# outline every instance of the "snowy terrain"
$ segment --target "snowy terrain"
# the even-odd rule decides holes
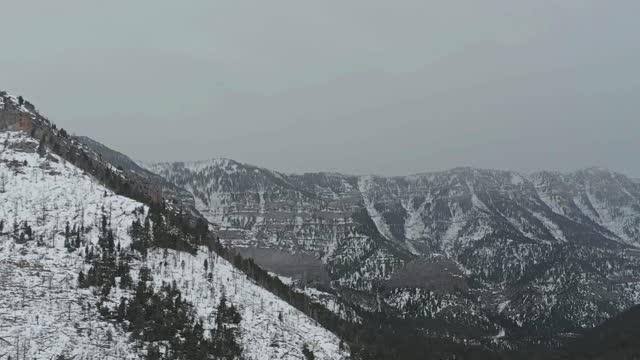
[[[67,222],[85,228],[84,238],[96,244],[102,215],[108,216],[117,243],[125,249],[131,242],[126,230],[137,215],[136,209],[147,208],[140,203],[113,193],[93,178],[59,157],[50,153],[40,156],[37,151],[39,143],[22,132],[0,131],[0,220],[4,225],[0,235],[0,357],[26,354],[26,358],[54,358],[61,354],[78,359],[111,359],[138,358],[143,351],[116,325],[100,319],[95,305],[99,297],[90,289],[78,289],[77,274],[88,267],[83,258],[83,250],[68,252],[64,245],[64,230]],[[319,359],[343,359],[348,353],[339,349],[339,339],[296,309],[254,283],[225,260],[202,249],[195,255],[158,249],[152,251],[144,264],[140,260],[132,262],[132,274],[136,274],[142,265],[150,268],[156,284],[175,281],[185,297],[192,304],[208,330],[213,327],[216,307],[223,291],[231,303],[237,306],[242,317],[240,325],[241,343],[246,359],[301,359],[303,345],[307,345]],[[13,231],[15,223],[20,228],[28,224],[32,230],[34,240],[24,240]],[[211,262],[213,278],[209,280],[203,267],[205,258]],[[109,295],[114,304],[124,293],[118,290]]]
[[[243,320],[240,324],[244,356],[248,359],[302,359],[301,351],[305,343],[318,359],[345,359],[348,353],[339,350],[339,339],[334,335],[320,326],[301,312],[255,284],[243,274],[222,258],[201,249],[196,256],[169,250],[166,254],[161,250],[155,250],[147,257],[146,266],[152,269],[152,274],[158,286],[162,281],[169,282],[175,281],[183,294],[195,307],[199,315],[204,321],[205,329],[213,328],[215,319],[215,305],[219,303],[222,293],[226,294],[227,299],[238,306]],[[209,262],[214,276],[212,281],[208,280],[203,264],[206,258]],[[279,320],[280,313],[283,320]]]
[[[0,221],[4,221],[4,229],[0,239],[0,312],[3,318],[0,324],[0,334],[6,354],[26,354],[28,358],[50,358],[62,354],[88,359],[101,353],[104,359],[119,359],[136,353],[121,330],[113,325],[99,320],[95,304],[99,298],[89,290],[77,288],[76,280],[79,272],[85,265],[82,257],[75,253],[68,253],[64,246],[64,230],[67,221],[73,224],[84,224],[87,239],[97,239],[99,220],[103,208],[110,212],[112,221],[120,231],[114,234],[119,241],[126,242],[128,237],[125,231],[132,218],[133,209],[142,206],[135,201],[115,195],[78,169],[57,156],[40,157],[35,151],[39,144],[22,132],[0,132],[0,177],[6,178],[4,192],[0,192]],[[19,245],[12,233],[14,223],[21,225],[26,221],[32,227],[35,240]],[[36,244],[37,240],[42,242],[41,247]]]

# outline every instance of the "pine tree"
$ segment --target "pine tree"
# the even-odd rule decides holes
[[[76,232],[75,247],[78,248],[80,247],[82,242],[81,240],[80,231],[78,231]]]
[[[30,241],[31,240],[33,239],[32,234],[33,236],[32,229],[29,225],[28,222],[25,221],[24,226],[24,233]]]
[[[126,300],[123,296],[122,298],[121,296],[120,303],[117,309],[116,319],[120,324],[126,317],[126,309],[127,307]]]
[[[37,150],[37,154],[38,153],[40,157],[44,157],[46,154],[46,152],[45,143],[46,139],[44,135],[43,136],[40,140]]]
[[[153,344],[147,348],[147,355],[145,356],[145,360],[162,360],[162,354],[159,349],[157,345]]]
[[[219,304],[217,308],[216,325],[216,329],[213,335],[213,346],[215,354],[222,359],[235,359],[241,356],[242,350],[238,342],[239,333],[238,335],[237,325],[241,322],[241,317],[234,306],[227,306],[227,300],[225,294],[223,293]]]
[[[84,273],[81,270],[78,276],[78,285],[80,288],[84,288],[88,287],[87,285],[87,281],[86,281]]]
[[[303,354],[306,360],[315,360],[315,356],[313,352],[308,348],[307,344],[304,344],[302,351]]]

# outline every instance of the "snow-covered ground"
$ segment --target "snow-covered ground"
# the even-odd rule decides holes
[[[291,287],[294,291],[305,294],[310,299],[314,302],[323,306],[341,318],[351,322],[361,323],[362,319],[353,308],[349,306],[338,296],[315,288],[300,284],[291,277],[282,276],[275,273],[270,272],[271,276],[277,277],[285,284]]]
[[[365,176],[360,178],[359,177],[358,185],[359,191],[363,194],[363,198],[365,206],[370,217],[376,226],[379,232],[388,239],[394,239],[393,235],[387,224],[384,220],[382,216],[375,207],[375,204],[372,199],[374,199],[376,195],[372,194],[373,188],[373,176]]]
[[[139,354],[124,332],[119,326],[100,320],[96,306],[99,296],[94,295],[90,289],[77,289],[76,280],[79,269],[83,267],[83,259],[75,253],[69,253],[61,246],[56,248],[38,247],[33,241],[25,244],[17,244],[10,236],[0,236],[0,359],[7,355],[29,359],[54,359],[63,353],[67,358],[86,359],[136,359]]]
[[[64,231],[67,221],[73,226],[82,224],[86,230],[84,238],[96,244],[103,213],[110,219],[116,240],[125,249],[131,242],[126,230],[136,217],[136,210],[144,206],[136,201],[116,195],[80,169],[52,154],[41,156],[37,153],[38,142],[20,132],[0,132],[0,192],[0,219],[5,225],[0,234],[0,357],[27,354],[26,358],[50,359],[62,354],[79,359],[114,359],[139,358],[141,350],[120,327],[100,319],[95,305],[98,299],[91,289],[78,289],[77,274],[88,266],[83,260],[83,248],[70,254],[64,246]],[[348,354],[338,348],[341,340],[293,307],[257,285],[226,261],[202,248],[196,255],[158,249],[151,251],[145,262],[135,261],[131,264],[134,280],[142,265],[151,268],[155,285],[175,281],[186,299],[191,302],[208,330],[215,323],[215,310],[222,293],[237,307],[242,317],[240,329],[244,357],[248,359],[303,359],[302,349],[305,344],[314,352],[317,359],[343,359]],[[25,220],[32,229],[34,240],[25,242],[13,235],[14,222],[22,226]],[[127,293],[116,290],[111,295],[114,302]],[[210,281],[204,268],[206,258],[213,276]]]
[[[348,354],[339,350],[339,340],[335,335],[321,327],[314,321],[273,294],[258,286],[243,273],[236,269],[224,259],[208,252],[203,248],[195,255],[173,251],[154,250],[147,258],[146,264],[150,269],[155,282],[159,286],[163,281],[170,282],[175,280],[185,299],[192,303],[203,322],[205,329],[213,329],[215,317],[215,307],[224,293],[230,302],[237,305],[242,318],[240,326],[245,359],[303,359],[302,349],[305,344],[313,351],[317,359],[344,359]],[[214,277],[210,283],[207,279],[207,272],[204,267],[205,258]],[[282,322],[278,319],[282,314]]]
[[[88,240],[96,240],[103,209],[110,214],[115,230],[116,240],[128,244],[127,228],[131,221],[133,211],[142,205],[134,201],[114,194],[77,168],[54,155],[42,157],[31,151],[37,149],[38,143],[22,132],[0,132],[0,186],[4,181],[4,192],[0,192],[0,220],[5,224],[0,240],[0,357],[5,354],[15,358],[17,354],[26,354],[28,358],[50,359],[61,354],[89,359],[99,355],[105,359],[136,358],[136,351],[120,328],[100,320],[95,305],[99,298],[89,290],[77,288],[76,280],[79,271],[84,268],[83,258],[76,253],[69,253],[64,246],[64,231],[67,220],[71,224],[83,225],[88,231],[83,236]],[[14,223],[21,225],[26,220],[32,229],[35,239],[42,240],[43,246],[38,246],[34,240],[19,245],[12,235]]]

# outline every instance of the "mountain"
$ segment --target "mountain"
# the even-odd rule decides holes
[[[593,327],[640,302],[640,185],[624,175],[597,168],[584,169],[570,173],[542,172],[526,175],[508,171],[458,168],[447,171],[395,177],[357,176],[329,173],[287,174],[225,159],[207,161],[147,164],[147,168],[193,194],[196,208],[215,226],[220,240],[269,270],[336,293],[338,300],[362,313],[384,312],[403,324],[409,324],[432,336],[443,336],[505,347],[517,347],[534,343],[556,344],[563,336]]]
[[[196,215],[193,196],[186,190],[176,186],[159,176],[140,166],[127,156],[104,145],[86,136],[78,136],[74,138],[80,143],[90,149],[107,162],[126,174],[128,177],[133,178],[139,177],[162,192],[163,197],[171,199],[177,203],[181,204],[193,214]]]
[[[595,328],[590,330],[585,334],[570,343],[564,351],[564,359],[590,359],[594,360],[599,359],[611,359],[630,360],[640,358],[640,332],[638,326],[640,319],[640,306],[636,306],[618,315]]]
[[[199,214],[189,212],[181,201],[181,190],[89,140],[72,137],[63,129],[59,129],[22,98],[0,92],[0,358],[111,359],[182,359],[219,358],[272,359],[299,359],[312,352],[317,359],[343,359],[349,356],[348,345],[307,314],[323,312],[302,295],[283,300],[289,289],[252,264],[211,243],[207,228],[201,225]],[[175,191],[165,198],[159,195],[159,186]]]
[[[559,345],[640,303],[639,182],[603,169],[587,169],[565,174],[547,171],[524,176],[513,172],[464,168],[400,177],[353,176],[333,173],[286,174],[225,159],[188,163],[164,163],[139,166],[128,157],[88,138],[71,136],[44,117],[27,101],[0,91],[0,345],[0,357],[55,358],[237,359],[305,358],[332,359],[483,359],[521,358],[532,345]],[[597,356],[600,347],[587,352]]]

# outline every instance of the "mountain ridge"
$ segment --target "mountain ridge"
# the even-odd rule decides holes
[[[476,166],[459,166],[438,170],[429,170],[417,172],[411,172],[404,174],[391,174],[385,175],[377,173],[366,173],[358,174],[340,171],[323,170],[299,171],[286,171],[274,169],[269,167],[239,160],[229,157],[211,157],[206,159],[192,160],[160,161],[155,161],[136,159],[131,160],[140,166],[149,169],[159,165],[179,164],[192,165],[200,165],[213,164],[223,162],[229,162],[248,167],[262,169],[285,175],[300,176],[318,174],[347,177],[361,177],[398,178],[429,175],[448,172],[469,171],[505,172],[512,173],[525,177],[529,177],[536,174],[545,173],[563,175],[568,175],[580,172],[587,171],[607,172],[625,176],[636,182],[640,182],[640,178],[636,178],[624,172],[615,170],[602,166],[594,165],[566,170],[556,170],[543,169],[527,171],[515,170],[499,168]]]
[[[574,332],[595,325],[638,301],[640,289],[634,281],[640,276],[638,259],[626,255],[626,249],[637,249],[640,242],[640,187],[627,176],[595,166],[570,172],[542,171],[526,175],[512,171],[460,167],[449,170],[395,177],[346,175],[333,173],[286,174],[234,162],[233,172],[215,162],[149,164],[150,170],[191,191],[201,212],[218,227],[221,240],[241,252],[256,248],[267,249],[296,259],[302,254],[316,257],[313,268],[324,267],[334,288],[370,292],[383,287],[382,301],[395,316],[460,323],[469,297],[474,298],[478,311],[464,326],[483,329],[487,340],[507,327],[506,335],[500,341],[522,341],[535,328],[538,333]],[[414,302],[423,302],[423,307],[437,309],[429,303],[445,300],[449,305],[446,311],[414,312]],[[430,291],[429,295],[412,293],[417,283],[410,278],[423,279],[418,288]],[[255,255],[254,260],[267,266],[266,255]],[[434,255],[443,255],[447,261],[432,261]],[[286,270],[270,263],[270,271]],[[280,181],[273,182],[268,174],[277,174]],[[580,306],[596,309],[590,312],[580,311]],[[594,289],[596,296],[587,295],[586,289]],[[412,299],[409,303],[398,300],[399,296]],[[427,258],[427,263],[414,261]]]

